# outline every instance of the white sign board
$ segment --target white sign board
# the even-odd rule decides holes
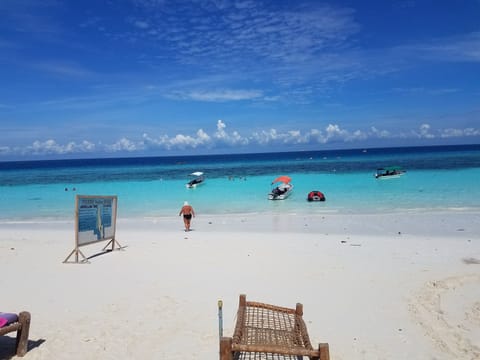
[[[88,262],[88,260],[78,248],[82,246],[107,240],[111,240],[104,249],[105,250],[111,243],[112,247],[111,250],[115,250],[115,243],[121,248],[115,238],[117,207],[117,196],[76,195],[75,202],[75,248],[70,254],[64,262],[67,262],[70,257],[75,253],[75,262],[79,263],[79,254],[84,258],[81,262]]]
[[[112,196],[106,197],[108,196],[77,196],[76,203],[76,217],[78,233],[78,246],[86,245],[95,242],[106,240],[113,239],[115,235],[115,223],[117,198]]]

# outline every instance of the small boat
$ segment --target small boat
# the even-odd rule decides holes
[[[323,193],[319,191],[315,191],[315,190],[308,193],[307,197],[307,201],[311,202],[316,201],[325,201],[326,199]]]
[[[292,193],[293,189],[293,184],[291,184],[291,178],[288,176],[281,176],[277,178],[271,183],[273,187],[271,191],[268,195],[268,199],[271,200],[283,200],[285,199]]]
[[[193,179],[189,181],[186,185],[187,188],[195,188],[199,185],[203,183],[205,179],[204,177],[204,173],[202,172],[194,172],[189,175],[194,177],[193,178]]]
[[[378,168],[374,176],[375,176],[376,179],[386,179],[397,178],[403,175],[406,171],[401,168],[397,166],[391,166],[393,167]]]

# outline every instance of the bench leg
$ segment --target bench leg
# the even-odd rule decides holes
[[[220,341],[220,360],[233,360],[232,343],[232,338],[228,337],[222,337]]]
[[[16,344],[16,356],[22,357],[26,354],[28,346],[29,329],[30,325],[31,316],[29,312],[21,312],[19,315],[19,321],[22,327],[17,331]]]
[[[329,351],[329,347],[328,343],[320,343],[319,346],[320,360],[330,360]]]
[[[329,347],[328,343],[320,343],[319,346],[319,357],[312,357],[309,359],[314,360],[330,360],[329,351]]]

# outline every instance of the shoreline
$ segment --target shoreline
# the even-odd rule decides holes
[[[453,207],[451,208],[406,208],[374,209],[376,208],[344,211],[337,209],[328,208],[322,209],[308,209],[304,208],[298,209],[287,209],[283,211],[280,209],[259,211],[225,212],[207,212],[196,210],[200,217],[235,217],[280,216],[302,216],[325,217],[329,216],[348,217],[375,216],[379,215],[398,216],[413,215],[428,216],[432,215],[445,216],[449,215],[472,216],[480,216],[480,208],[474,207]],[[0,224],[21,223],[73,223],[74,215],[73,209],[68,216],[21,216],[0,218]],[[134,221],[146,221],[162,219],[175,219],[179,209],[172,209],[168,214],[162,213],[140,213],[123,215],[119,214],[117,220],[125,222]]]
[[[417,235],[467,237],[478,237],[480,233],[480,211],[450,210],[443,210],[435,212],[421,211],[405,211],[361,214],[357,213],[348,214],[338,213],[251,213],[225,214],[198,214],[193,220],[192,230],[207,231],[233,231],[237,233],[252,232],[294,232],[326,234],[360,234],[373,236],[410,234]],[[140,216],[136,217],[117,217],[117,236],[121,236],[122,227],[138,226],[142,228],[155,228],[159,231],[174,231],[182,229],[183,224],[179,216]],[[73,215],[70,219],[65,218],[59,219],[32,218],[28,219],[8,219],[0,220],[0,226],[23,226],[30,227],[43,226],[47,227],[54,226],[73,231],[74,227]]]
[[[329,214],[325,215],[284,214],[200,215],[193,219],[192,232],[184,233],[181,217],[121,218],[117,220],[117,239],[126,250],[100,255],[104,242],[82,247],[91,264],[74,265],[61,263],[74,246],[73,221],[56,222],[2,223],[0,230],[0,260],[6,269],[16,269],[0,280],[2,288],[10,290],[2,297],[2,311],[12,312],[26,310],[32,313],[30,348],[24,359],[143,358],[183,359],[194,354],[196,359],[210,360],[218,357],[218,337],[217,300],[224,301],[224,335],[232,336],[239,294],[246,293],[248,299],[293,308],[296,302],[303,303],[306,322],[312,343],[329,342],[332,359],[386,359],[425,358],[470,360],[480,355],[480,304],[478,298],[480,279],[480,217],[478,212],[470,213],[445,212],[360,215]],[[9,336],[0,338],[0,359],[12,352]]]

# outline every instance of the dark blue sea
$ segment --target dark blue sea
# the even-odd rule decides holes
[[[360,213],[451,210],[456,211],[476,211],[480,209],[480,145],[387,148],[273,153],[192,156],[124,158],[7,162],[0,162],[0,221],[43,219],[73,219],[75,195],[118,195],[118,217],[155,217],[176,215],[184,200],[188,200],[199,214],[246,213]],[[267,199],[272,180],[281,174],[291,176],[294,190],[287,200],[271,201]],[[374,178],[375,169],[386,166],[400,166],[407,172],[397,179],[379,180]],[[196,171],[204,172],[206,181],[196,189],[187,189],[185,184],[189,179],[189,174]],[[310,203],[305,200],[311,189],[325,193],[326,201]]]

